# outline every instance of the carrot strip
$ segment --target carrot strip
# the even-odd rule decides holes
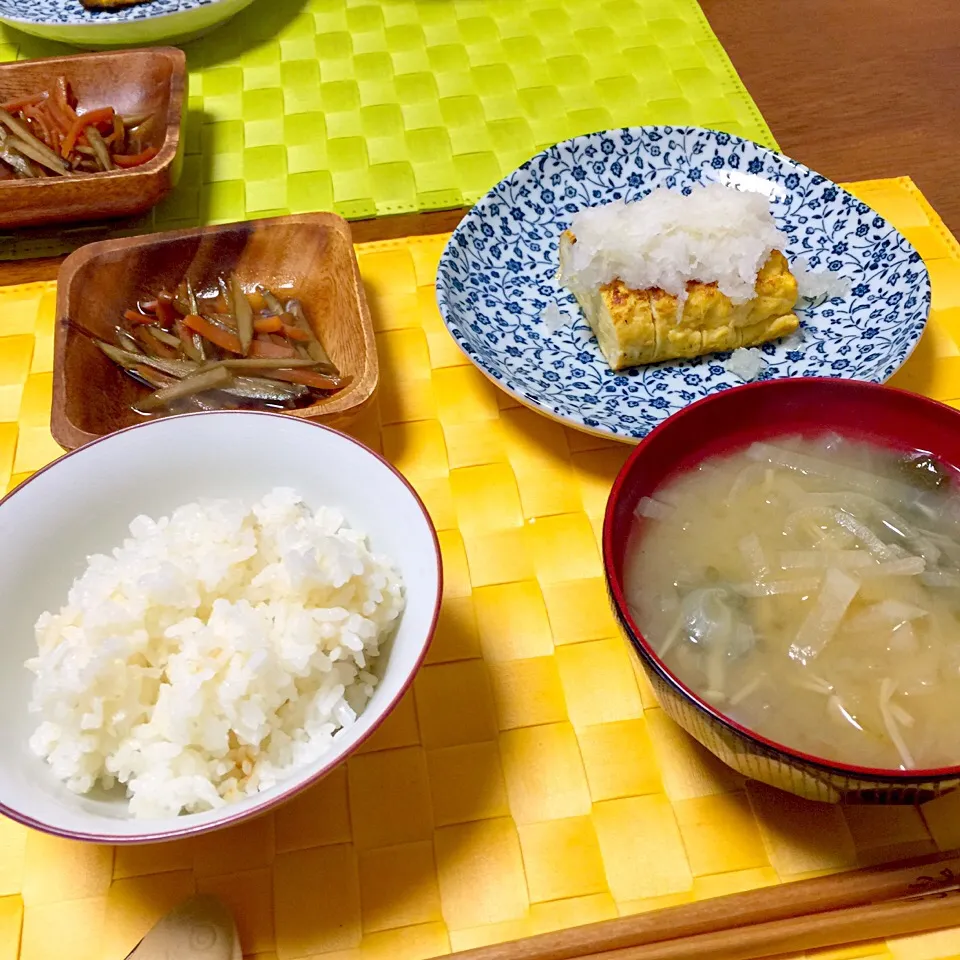
[[[232,314],[232,310],[231,306],[226,300],[222,294],[217,294],[216,296],[205,300],[205,305],[209,308],[207,312],[211,312],[217,315],[228,316]],[[231,317],[230,324],[236,326],[235,320]]]
[[[273,333],[282,331],[283,324],[280,318],[275,316],[263,317],[254,320],[254,330],[259,333]]]
[[[301,342],[308,342],[312,340],[311,335],[306,331],[294,326],[287,324],[283,324],[282,333],[290,340]]]
[[[279,358],[294,358],[298,355],[291,347],[278,345],[271,342],[260,340],[256,340],[250,345],[249,356],[254,357]]]
[[[256,313],[266,308],[267,304],[262,294],[259,290],[255,289],[247,293],[247,298],[250,303],[251,307]]]
[[[139,324],[147,324],[154,323],[156,318],[152,316],[149,316],[132,309],[129,309],[124,312],[123,317],[132,323]]]
[[[62,112],[54,101],[47,100],[41,106],[46,109],[49,118],[59,138],[62,139],[68,134],[72,120],[66,120]],[[57,150],[59,153],[59,146]]]
[[[342,381],[332,379],[314,371],[306,370],[273,370],[268,373],[271,379],[306,385],[317,389],[330,390],[339,389],[344,385]]]
[[[92,110],[78,116],[73,123],[69,132],[63,143],[61,154],[64,158],[68,158],[83,131],[88,127],[107,122],[112,123],[114,111],[112,107],[105,107]]]
[[[61,76],[55,85],[51,97],[45,102],[60,134],[65,137],[69,132],[71,126],[76,119],[76,114],[70,105],[66,93],[66,80]]]
[[[132,167],[142,165],[155,157],[159,151],[157,147],[150,147],[140,153],[131,155],[117,154],[111,158],[117,166],[124,167]]]
[[[26,105],[21,112],[23,116],[29,121],[28,126],[31,130],[31,133],[47,145],[56,149],[57,145],[56,142],[51,143],[50,131],[38,111],[36,105]]]
[[[58,154],[63,134],[60,128],[52,106],[50,102],[46,101],[36,108],[37,114],[47,126],[51,140],[50,145],[54,152]]]
[[[4,103],[0,107],[9,113],[15,113],[21,110],[26,106],[38,103],[44,100],[48,94],[44,92],[32,95]]]
[[[221,348],[237,354],[244,354],[239,338],[235,335],[219,328],[197,314],[191,314],[184,317],[183,322],[185,326],[204,337],[212,343]]]

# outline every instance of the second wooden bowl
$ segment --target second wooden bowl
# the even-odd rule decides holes
[[[58,77],[64,76],[77,99],[78,113],[109,105],[121,114],[148,114],[155,118],[150,137],[159,154],[141,166],[84,176],[0,181],[0,226],[15,227],[116,218],[141,214],[159,202],[171,189],[177,177],[181,153],[183,110],[186,93],[186,66],[184,53],[177,48],[161,47],[49,58],[0,64],[0,105],[53,88]]]
[[[89,338],[68,324],[68,320],[110,343],[115,343],[114,329],[125,311],[188,278],[197,290],[205,288],[219,276],[234,273],[247,289],[259,283],[276,290],[296,289],[310,321],[334,363],[351,382],[341,392],[320,403],[287,412],[291,415],[339,426],[356,416],[373,398],[379,378],[374,333],[348,224],[335,214],[314,213],[104,241],[83,246],[64,261],[58,279],[51,431],[58,443],[68,450],[143,420],[129,405],[145,392],[99,350]]]

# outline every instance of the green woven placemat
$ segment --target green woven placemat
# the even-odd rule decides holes
[[[125,230],[137,232],[305,211],[333,210],[350,219],[454,207],[474,203],[499,179],[545,146],[572,136],[605,128],[654,123],[695,124],[727,130],[775,147],[773,138],[695,0],[259,0],[228,24],[186,47],[190,74],[187,156],[179,187],[150,216]],[[0,26],[0,60],[44,56],[68,50]],[[57,238],[50,233],[0,237],[0,257],[35,255]],[[72,247],[89,233],[58,237]]]

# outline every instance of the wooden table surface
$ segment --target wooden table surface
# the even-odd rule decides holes
[[[911,175],[954,233],[960,234],[960,191],[954,186],[960,159],[960,0],[802,0],[700,0],[701,6],[785,152],[836,181]],[[463,214],[461,210],[359,221],[352,225],[357,242],[407,235],[445,232],[453,228]],[[55,277],[61,257],[38,260],[0,263],[0,285]]]
[[[907,175],[911,176],[953,232],[960,235],[960,31],[960,2],[953,0],[700,0],[701,6],[784,152],[837,182]]]

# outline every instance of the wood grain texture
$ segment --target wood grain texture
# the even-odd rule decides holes
[[[924,929],[942,919],[896,910],[893,916],[868,913],[876,905],[904,904],[906,898],[946,896],[944,891],[955,891],[960,859],[955,852],[941,854],[757,889],[564,929],[511,942],[495,944],[455,953],[452,960],[627,960],[633,955],[646,958],[645,946],[656,956],[655,945],[661,945],[667,958],[714,956],[699,947],[750,947],[744,955],[756,957],[803,950],[814,945],[817,934],[827,934],[816,946],[839,944],[852,931],[854,939],[871,939],[884,935],[880,924],[886,919]],[[952,901],[947,922],[953,922],[960,904]],[[787,936],[797,938],[785,945],[779,938]],[[855,912],[857,908],[867,908],[867,914]]]
[[[353,243],[361,243],[415,236],[437,235],[452,232],[466,213],[466,209],[460,208],[450,210],[425,213],[405,214],[387,217],[358,220],[350,223]],[[0,285],[6,285],[56,279],[60,267],[65,258],[60,256],[0,262]]]
[[[703,10],[784,152],[837,182],[910,175],[953,233],[960,233],[960,191],[957,187],[957,158],[960,154],[960,4],[955,0],[803,0],[699,0]]]
[[[160,290],[173,290],[188,276],[198,293],[215,285],[218,277],[234,273],[247,290],[260,283],[272,289],[293,288],[303,303],[307,316],[334,363],[352,382],[338,394],[309,407],[287,411],[291,415],[339,426],[358,414],[373,398],[379,375],[374,333],[348,224],[335,214],[318,213],[178,231],[155,235],[109,240],[87,245],[67,257],[59,276],[54,351],[52,435],[67,450],[142,420],[129,406],[145,393],[87,338],[65,323],[66,318],[110,343],[115,342],[114,327],[124,311],[142,300],[153,299]]]
[[[161,200],[172,188],[181,152],[181,130],[186,80],[186,66],[184,52],[172,47],[117,51],[0,64],[0,103],[52,88],[58,76],[65,76],[76,98],[79,113],[107,105],[124,114],[149,114],[156,118],[147,145],[158,148],[159,154],[142,166],[91,175],[0,182],[0,226],[17,227],[123,217],[144,213]]]

